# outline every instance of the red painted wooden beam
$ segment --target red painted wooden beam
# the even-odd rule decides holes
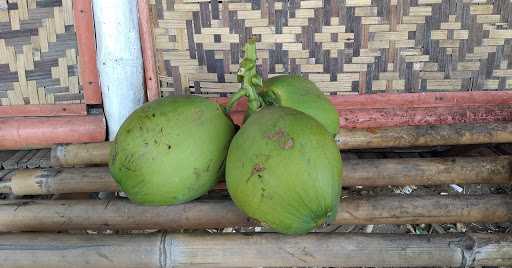
[[[411,108],[407,107],[388,108],[378,109],[373,108],[363,109],[339,109],[340,119],[340,124],[342,128],[370,128],[391,127],[408,126],[431,125],[457,124],[462,123],[481,123],[501,121],[512,121],[512,105],[458,105],[460,106],[434,107],[415,107]]]
[[[463,91],[459,92],[436,92],[414,93],[399,93],[401,94],[386,93],[354,95],[330,96],[331,100],[338,109],[383,108],[390,108],[405,107],[409,108],[428,107],[447,107],[471,105],[503,105],[512,104],[512,91]]]
[[[379,108],[395,108],[399,107],[408,108],[435,107],[447,107],[471,105],[505,105],[512,104],[512,91],[467,91],[463,92],[437,92],[415,93],[383,93],[373,94],[328,96],[338,110],[345,109],[359,109],[364,108],[368,109]],[[234,107],[233,111],[239,111],[244,110],[248,107],[245,97]],[[217,102],[224,105],[228,103],[228,98],[223,97],[221,98],[211,98]]]
[[[80,78],[86,104],[101,104],[102,102],[101,91],[99,83],[99,77],[96,62],[96,51],[95,36],[91,0],[78,0],[73,1],[74,7],[74,20],[77,39],[80,69]]]
[[[145,82],[147,95],[147,99],[150,101],[160,98],[160,92],[157,75],[156,65],[155,60],[156,60],[154,51],[153,32],[150,15],[149,0],[138,0],[139,24],[142,50],[144,66],[145,76]]]
[[[502,121],[512,121],[512,91],[476,91],[474,92],[446,92],[389,94],[387,93],[368,95],[333,96],[329,97],[340,114],[340,124],[342,128],[370,128],[444,124],[471,123],[478,123]],[[239,125],[243,119],[243,113],[247,108],[247,103],[244,99],[235,106],[231,114],[234,121]],[[227,98],[214,98],[213,100],[221,104],[227,104]]]
[[[87,116],[70,116],[48,117],[12,117],[0,118],[0,150],[13,150],[43,148],[48,148],[56,144],[79,143],[100,142],[105,140],[106,134],[106,123],[103,115],[91,115]]]
[[[48,105],[20,105],[0,106],[0,117],[26,116],[58,116],[81,115],[87,115],[86,104],[50,104]]]

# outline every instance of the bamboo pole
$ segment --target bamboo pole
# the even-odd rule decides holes
[[[246,216],[229,200],[205,201],[198,201],[172,206],[140,206],[124,200],[13,200],[11,201],[0,201],[0,232],[78,230],[140,230],[151,229],[170,230],[219,228],[241,226],[259,226]],[[442,196],[434,195],[405,197],[401,195],[353,198],[349,197],[342,199],[334,224],[404,224],[472,222],[489,223],[507,222],[512,220],[512,196],[504,195],[454,195]]]
[[[464,184],[478,183],[495,184],[504,184],[512,182],[512,156],[501,156],[497,157],[467,157],[445,158],[420,158],[398,159],[367,159],[363,160],[353,159],[344,161],[343,185],[347,187],[358,186],[380,186],[397,185],[401,186],[410,185],[435,185],[459,183]],[[119,191],[117,184],[110,175],[108,167],[90,167],[86,168],[60,168],[38,169],[20,169],[8,174],[0,185],[0,193],[13,193],[17,195],[32,195],[89,192],[110,192]],[[225,189],[225,184],[219,184],[215,189]]]
[[[292,266],[351,267],[469,267],[512,265],[512,234],[459,234],[427,235],[387,234],[353,234],[347,233],[309,234],[301,236],[286,236],[275,234],[169,234],[164,232],[142,235],[80,235],[58,234],[8,234],[0,235],[2,246],[0,253],[0,262],[4,267],[101,268],[127,268],[152,267],[159,268],[182,267],[286,267]]]
[[[108,163],[108,159],[110,150],[109,145],[111,144],[107,142],[101,142],[97,143],[69,144],[65,144],[57,145],[53,146],[51,150],[51,160],[52,166],[70,167],[73,166],[83,166],[104,165]]]
[[[414,147],[421,146],[456,145],[471,144],[502,143],[508,143],[512,142],[512,122],[494,122],[496,123],[473,124],[434,125],[426,126],[415,126],[388,128],[364,129],[340,129],[339,136],[337,140],[340,150],[358,149]],[[95,164],[105,164],[108,158],[109,143],[100,143],[96,144],[70,145],[62,145],[52,148],[52,162],[56,166],[90,165],[91,161]],[[91,157],[91,153],[95,153],[94,158]]]
[[[359,149],[382,148],[391,148],[425,146],[454,145],[476,144],[499,143],[508,143],[512,142],[512,122],[493,122],[495,123],[471,124],[436,125],[420,126],[411,126],[391,128],[379,128],[362,130],[360,129],[340,129],[340,137],[338,145],[340,149]]]

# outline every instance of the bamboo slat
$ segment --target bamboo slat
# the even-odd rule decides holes
[[[466,184],[475,183],[498,184],[512,183],[512,156],[501,156],[499,157],[473,157],[439,158],[367,159],[363,160],[353,159],[343,161],[344,173],[342,178],[344,187],[357,186],[380,186],[397,185],[401,186],[410,185],[436,185],[457,183]],[[118,186],[111,176],[107,167],[88,167],[86,168],[59,168],[16,170],[8,174],[0,183],[0,192],[9,192],[18,195],[32,195],[89,192],[108,192],[119,191]],[[225,189],[225,184],[219,184],[215,189]]]
[[[11,201],[0,201],[0,232],[27,231],[86,230],[104,230],[108,229],[123,230],[136,230],[157,229],[166,230],[218,228],[242,226],[258,226],[246,216],[230,201],[198,201],[172,206],[139,206],[128,201],[112,200],[56,200],[52,201],[38,200],[13,200]],[[412,196],[393,195],[355,198],[349,197],[342,199],[334,224],[380,224],[461,223],[495,223],[512,221],[512,197],[508,195],[454,195],[440,196],[436,195]]]
[[[276,234],[258,234],[254,235],[234,234],[179,234],[156,233],[143,235],[76,235],[54,234],[1,234],[2,248],[0,255],[0,262],[7,267],[98,268],[133,268],[146,267],[150,268],[191,267],[287,267],[294,266],[305,267],[309,266],[332,267],[462,267],[503,266],[512,265],[512,236],[508,234],[464,234],[425,235],[387,234],[349,234],[345,233],[311,234],[300,236],[284,236]]]

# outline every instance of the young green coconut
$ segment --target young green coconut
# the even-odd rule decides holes
[[[274,105],[292,108],[303,112],[311,116],[321,123],[333,136],[337,134],[340,126],[339,121],[339,115],[335,107],[324,93],[311,81],[299,75],[279,75],[263,81],[256,71],[256,45],[255,40],[250,39],[245,46],[245,59],[240,63],[239,79],[242,83],[242,89],[233,96],[231,106],[242,96],[247,96],[250,102],[249,104],[254,109],[262,105]],[[256,89],[256,93],[247,88],[252,87]]]
[[[286,234],[304,234],[335,218],[340,198],[342,167],[341,157],[332,134],[317,118],[328,118],[320,112],[315,118],[316,109],[311,109],[309,114],[293,107],[279,106],[279,103],[298,104],[300,93],[296,94],[292,102],[280,101],[267,102],[267,96],[257,94],[266,91],[260,88],[265,84],[256,72],[256,54],[254,42],[249,42],[245,48],[246,57],[242,62],[239,74],[242,82],[242,89],[231,98],[228,109],[243,95],[249,99],[249,111],[245,123],[233,139],[229,149],[226,164],[226,182],[228,190],[234,202],[244,213],[279,232]],[[308,98],[305,94],[298,108],[328,105],[317,101],[317,98]],[[288,84],[298,88],[287,88],[281,91],[285,93],[295,90],[300,92],[304,87],[295,83]],[[329,108],[321,107],[318,111],[325,111]],[[279,81],[286,87],[284,80]]]
[[[109,164],[111,174],[122,190],[127,193],[129,199],[136,203],[146,205],[172,205],[190,201],[204,194],[215,185],[222,174],[224,162],[230,142],[235,132],[234,124],[225,114],[219,105],[204,98],[196,96],[173,96],[146,103],[131,114],[120,128],[113,143]]]

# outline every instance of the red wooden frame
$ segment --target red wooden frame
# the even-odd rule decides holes
[[[79,104],[22,105],[0,106],[0,150],[10,150],[44,148],[61,143],[80,143],[104,141],[106,136],[106,123],[103,115],[87,115],[87,104],[102,104],[98,72],[96,65],[96,56],[94,27],[92,13],[92,0],[75,0],[73,8],[80,68],[80,78],[83,89],[85,103]]]
[[[140,34],[142,51],[145,75],[145,81],[147,97],[148,101],[152,101],[160,97],[160,92],[157,74],[155,59],[152,24],[150,22],[150,9],[148,0],[138,0],[138,5]]]
[[[0,150],[13,150],[43,148],[48,148],[55,144],[76,143],[83,143],[104,141],[106,134],[106,125],[104,115],[91,115],[87,116],[63,116],[41,117],[10,117],[0,118]]]
[[[96,54],[91,0],[75,0],[74,5],[75,25],[77,35],[81,78],[86,103],[84,104],[0,106],[0,117],[2,121],[0,131],[0,149],[11,149],[48,146],[52,143],[75,143],[101,141],[105,139],[106,125],[103,116],[94,116],[86,115],[86,104],[101,104],[101,92],[96,64]],[[367,128],[418,125],[508,121],[512,120],[512,91],[475,91],[469,92],[415,93],[393,94],[389,93],[362,95],[330,96],[331,100],[340,114],[340,125],[345,128]],[[138,0],[140,32],[148,100],[152,101],[160,97],[159,91],[154,45],[148,0]],[[241,101],[230,114],[237,123],[241,123],[246,104]],[[212,100],[225,105],[227,98],[216,98]]]
[[[96,48],[92,6],[91,0],[76,0],[73,7],[78,50],[79,52],[80,74],[80,78],[83,88],[85,103],[88,104],[101,104],[102,102],[101,91],[99,83],[99,79],[98,70],[96,64]]]
[[[0,117],[25,116],[57,116],[80,115],[87,115],[86,105],[80,104],[48,104],[46,105],[20,105],[4,106],[0,106]]]

